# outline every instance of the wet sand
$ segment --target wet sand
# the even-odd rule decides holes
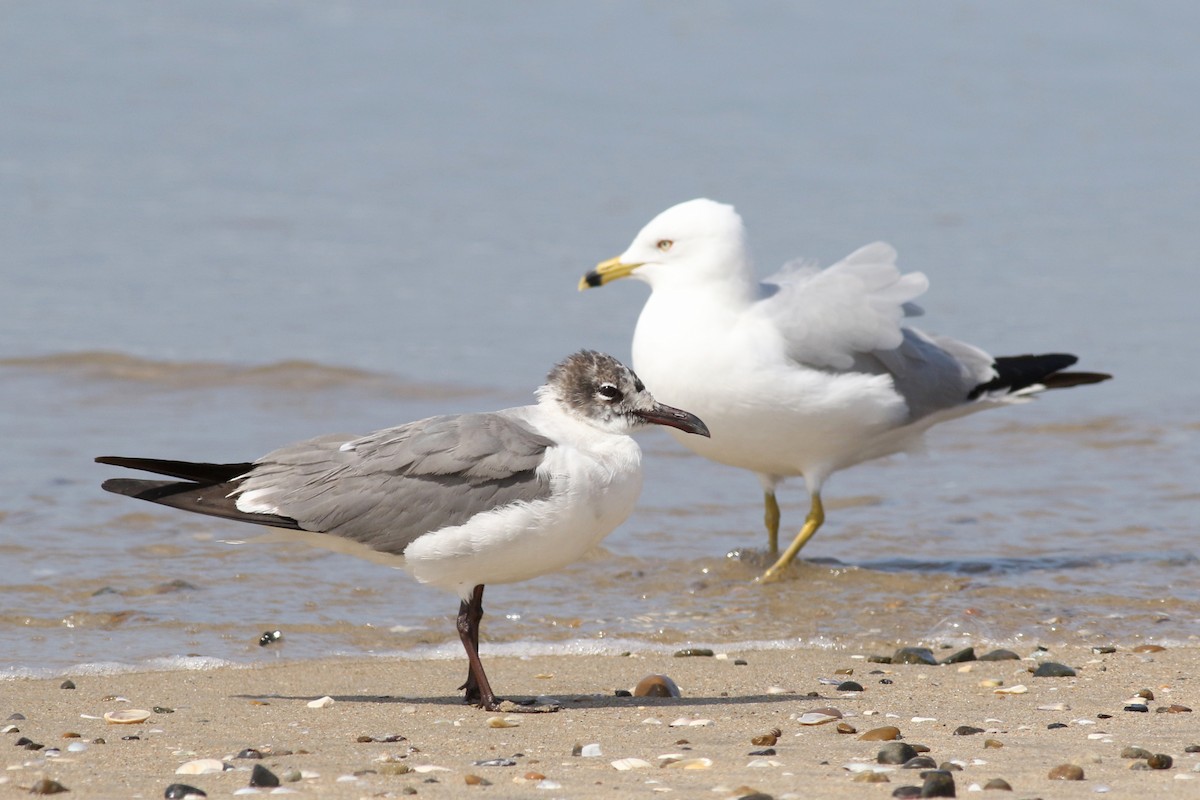
[[[1200,647],[1098,654],[1084,647],[1066,647],[1039,655],[1077,669],[1077,677],[1034,678],[1032,659],[933,666],[869,664],[866,652],[806,650],[735,653],[683,658],[666,655],[485,657],[492,683],[506,696],[553,696],[563,709],[551,714],[494,714],[463,706],[454,690],[465,674],[465,660],[344,660],[202,670],[73,676],[75,690],[60,688],[63,678],[0,682],[0,719],[19,712],[25,719],[0,723],[20,728],[2,735],[5,772],[0,772],[0,797],[23,796],[42,777],[58,781],[76,797],[161,797],[171,783],[187,783],[217,798],[248,787],[252,765],[261,763],[279,777],[297,771],[306,776],[283,785],[303,795],[344,798],[404,796],[461,797],[468,791],[495,797],[739,797],[758,792],[774,797],[890,797],[897,786],[921,784],[920,769],[894,769],[881,784],[855,782],[850,763],[873,763],[882,743],[858,738],[869,729],[894,724],[906,743],[927,746],[934,761],[963,764],[953,775],[959,797],[997,777],[1010,783],[1014,797],[1090,797],[1105,787],[1122,796],[1200,796],[1200,755],[1184,748],[1200,742],[1196,713],[1157,711],[1161,707],[1200,707]],[[654,672],[669,675],[683,691],[681,699],[615,697]],[[1140,761],[1120,756],[1128,745],[1172,756],[1175,766],[1166,770],[1133,769]],[[161,709],[142,724],[116,725],[88,717],[124,708]],[[857,733],[839,733],[836,721],[810,727],[799,723],[803,713],[832,706]],[[222,759],[233,768],[215,774],[175,775],[180,764],[200,758]],[[1083,767],[1084,781],[1050,781],[1050,769],[1066,762]],[[58,758],[12,746],[21,736],[62,751]],[[1155,694],[1146,712],[1124,710],[1130,699],[1143,688]],[[751,755],[766,748],[750,740],[778,728],[775,755]],[[840,692],[821,678],[858,680],[864,692]],[[1028,687],[1025,693],[997,695],[988,680]],[[649,765],[621,772],[611,762],[639,758]],[[577,745],[599,745],[600,756],[571,755]],[[234,758],[249,747],[265,753],[261,761]],[[492,759],[512,759],[514,766],[475,765]],[[971,736],[954,733],[964,725],[985,729]],[[332,696],[328,707],[309,708],[309,701]],[[90,743],[84,752],[67,752],[70,742]],[[404,741],[357,741],[398,734]]]

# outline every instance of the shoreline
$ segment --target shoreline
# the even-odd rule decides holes
[[[863,652],[806,649],[730,652],[727,657],[675,657],[669,654],[484,656],[489,675],[501,696],[551,696],[563,706],[551,714],[495,714],[464,706],[456,689],[466,671],[465,659],[350,659],[74,676],[75,689],[62,689],[62,677],[0,681],[0,717],[20,730],[0,735],[7,757],[0,778],[0,797],[23,795],[41,778],[57,781],[76,797],[162,797],[169,784],[186,783],[216,797],[247,789],[254,764],[286,779],[282,789],[325,797],[406,796],[457,797],[469,789],[496,797],[743,796],[756,792],[773,797],[888,797],[901,785],[922,785],[921,769],[893,768],[882,785],[860,783],[847,765],[873,763],[884,742],[860,740],[866,730],[895,725],[907,744],[927,746],[934,763],[957,762],[963,769],[951,773],[959,794],[1001,778],[1014,788],[1011,797],[1084,797],[1099,791],[1200,794],[1200,753],[1186,750],[1200,742],[1195,713],[1178,709],[1200,707],[1200,646],[1100,654],[1075,646],[1052,649],[1040,658],[1072,666],[1076,677],[1033,677],[1033,659],[931,666],[870,663]],[[681,698],[617,697],[651,673],[669,675],[682,690]],[[1131,745],[1173,757],[1171,769],[1130,768],[1145,761],[1120,756]],[[218,774],[176,775],[181,763],[215,758],[232,767]],[[141,724],[115,725],[93,717],[132,707],[153,712]],[[1084,769],[1082,781],[1049,780],[1049,770],[1068,762]],[[814,710],[834,708],[843,716],[817,725],[802,724]],[[1124,710],[1141,689],[1154,693],[1145,712]],[[821,680],[857,680],[865,691],[844,692]],[[773,747],[751,742],[775,729],[781,733]],[[45,746],[38,751],[13,747],[20,736]],[[598,745],[599,756],[571,755],[587,745]],[[249,748],[264,754],[261,760],[235,757]],[[334,703],[318,709],[307,705],[327,695]],[[66,750],[71,742],[87,745],[81,753]],[[994,692],[1023,684],[1024,693]],[[955,733],[962,725],[981,732]]]

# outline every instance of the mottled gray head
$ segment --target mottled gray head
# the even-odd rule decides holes
[[[598,427],[611,432],[626,433],[649,424],[667,425],[690,433],[709,436],[708,429],[700,419],[685,411],[657,403],[634,372],[610,355],[590,350],[582,350],[568,357],[554,367],[547,376],[547,383],[538,394],[543,397],[547,394],[573,414],[579,415]]]

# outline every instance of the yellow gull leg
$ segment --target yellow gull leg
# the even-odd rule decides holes
[[[801,530],[787,549],[771,567],[767,569],[761,578],[761,582],[769,582],[778,579],[784,569],[790,564],[797,554],[812,537],[824,522],[825,515],[819,492],[812,494],[810,511]]]
[[[768,552],[773,557],[779,553],[778,543],[778,536],[781,518],[781,512],[774,491],[764,491],[764,520],[768,536]]]

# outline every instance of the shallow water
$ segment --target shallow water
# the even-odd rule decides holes
[[[739,205],[764,268],[802,254],[826,263],[877,237],[897,244],[903,266],[931,276],[923,328],[955,334],[1001,354],[1064,349],[1118,378],[935,429],[927,455],[887,460],[838,474],[827,487],[828,523],[785,583],[755,587],[762,501],[755,477],[695,459],[657,431],[643,436],[648,480],[639,511],[590,560],[523,585],[489,587],[484,635],[494,651],[671,649],[685,642],[766,647],[910,644],[1183,641],[1199,634],[1200,379],[1189,361],[1200,332],[1194,305],[1200,205],[1200,62],[1191,39],[1200,11],[1185,3],[1139,8],[1097,3],[845,8],[783,4],[528,4],[507,12],[491,5],[211,3],[188,8],[135,3],[10,7],[0,31],[0,68],[24,78],[0,84],[0,281],[0,674],[55,671],[104,662],[131,664],[191,653],[234,661],[402,651],[458,657],[451,598],[385,568],[330,553],[239,542],[254,532],[101,493],[98,482],[120,471],[90,463],[102,453],[240,461],[317,432],[370,430],[431,414],[523,404],[554,361],[584,345],[625,357],[645,287],[621,284],[580,294],[574,284],[593,263],[621,251],[640,225],[668,204],[703,194]],[[806,510],[796,481],[782,491],[785,525],[798,526]],[[260,634],[282,629],[283,644],[259,648]]]

